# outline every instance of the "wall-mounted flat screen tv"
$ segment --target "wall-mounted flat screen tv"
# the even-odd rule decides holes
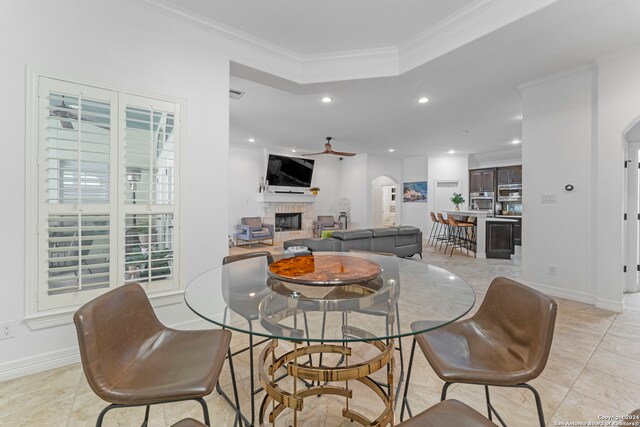
[[[290,157],[270,154],[268,160],[266,178],[270,186],[305,187],[310,187],[313,173],[314,164],[314,160],[310,159]]]

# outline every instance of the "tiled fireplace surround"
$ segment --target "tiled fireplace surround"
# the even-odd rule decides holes
[[[275,241],[275,246],[280,246],[286,240],[298,238],[308,238],[313,237],[313,222],[315,219],[314,203],[283,202],[269,201],[269,202],[260,202],[261,214],[264,223],[275,224],[275,213],[301,213],[302,217],[301,230],[296,230],[276,232]]]

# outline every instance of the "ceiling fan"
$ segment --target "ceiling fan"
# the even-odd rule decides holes
[[[353,156],[357,153],[343,152],[335,151],[333,150],[330,141],[334,138],[330,137],[326,137],[327,142],[324,145],[325,150],[323,152],[313,153],[301,154],[304,156],[316,155],[325,154],[331,154],[341,156]]]

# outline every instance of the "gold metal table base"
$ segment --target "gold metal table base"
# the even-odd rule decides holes
[[[271,410],[268,415],[268,422],[274,424],[276,418],[287,408],[293,410],[294,426],[297,425],[297,413],[303,410],[305,397],[329,394],[345,397],[345,407],[342,411],[342,416],[365,426],[383,426],[392,425],[394,420],[393,407],[393,397],[394,341],[385,342],[378,340],[363,341],[379,349],[379,353],[371,359],[360,363],[349,365],[349,358],[352,352],[351,348],[343,345],[327,344],[318,344],[303,346],[294,341],[294,350],[277,357],[278,339],[273,339],[261,352],[258,369],[260,382],[266,393],[260,407],[259,422],[262,427],[271,403]],[[373,421],[365,416],[349,408],[349,401],[354,395],[349,387],[349,380],[358,381],[374,391],[384,405],[384,411]],[[312,354],[338,354],[345,357],[345,365],[335,367],[317,366],[298,364],[296,360],[302,357],[308,358]],[[276,371],[282,367],[286,368],[288,376],[294,379],[291,391],[284,390],[275,379]],[[387,366],[388,393],[368,376]],[[320,384],[328,382],[345,382],[345,386],[329,385],[317,385],[298,390],[298,380],[305,380]]]

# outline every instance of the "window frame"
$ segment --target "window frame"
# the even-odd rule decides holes
[[[151,93],[44,72],[27,67],[25,153],[25,207],[26,215],[25,238],[25,322],[34,330],[72,323],[73,314],[79,306],[96,296],[125,283],[124,268],[124,244],[125,234],[123,218],[127,212],[123,190],[126,185],[126,168],[123,151],[125,119],[123,115],[126,107],[124,100],[129,98],[153,101],[164,105],[171,104],[175,106],[176,144],[175,150],[174,201],[172,212],[174,216],[173,258],[173,279],[160,285],[151,285],[147,282],[141,284],[148,292],[152,305],[156,307],[183,303],[184,282],[180,266],[182,244],[180,236],[181,224],[180,210],[182,186],[181,159],[184,153],[185,137],[185,100],[173,97]],[[47,261],[42,256],[44,237],[40,238],[43,229],[41,214],[42,197],[38,194],[43,189],[39,162],[47,160],[42,158],[40,135],[42,123],[40,112],[40,83],[42,78],[55,80],[63,84],[79,85],[110,93],[117,102],[111,104],[111,115],[115,119],[111,125],[111,158],[118,161],[109,168],[116,173],[110,176],[111,196],[109,204],[105,204],[105,211],[109,212],[111,220],[112,239],[116,246],[110,250],[113,257],[118,257],[112,263],[116,268],[110,272],[112,284],[107,288],[76,293],[76,297],[67,295],[66,299],[71,299],[72,303],[54,304],[39,304],[39,300],[56,296],[43,294],[42,263]]]

